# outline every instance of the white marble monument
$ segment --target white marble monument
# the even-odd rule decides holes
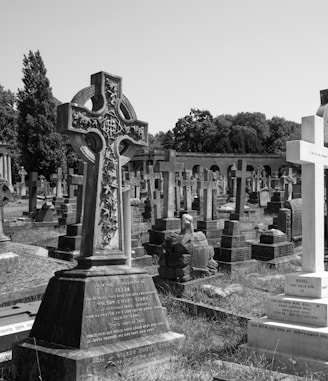
[[[323,120],[319,115],[302,118],[302,140],[287,142],[287,161],[302,164],[302,223],[305,228],[303,232],[303,253],[302,272],[286,275],[284,288],[285,294],[268,299],[267,317],[251,320],[248,326],[248,342],[244,348],[265,354],[270,361],[274,358],[276,366],[286,367],[293,371],[302,372],[309,368],[315,371],[322,370],[328,371],[328,272],[324,271],[324,168],[328,168],[328,148],[324,147],[324,131]]]

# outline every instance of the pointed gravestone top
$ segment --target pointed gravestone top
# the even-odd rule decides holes
[[[57,130],[67,134],[74,149],[82,160],[88,163],[81,246],[81,257],[88,257],[93,256],[105,250],[111,254],[123,251],[123,233],[122,188],[121,167],[129,161],[138,147],[147,145],[147,124],[138,120],[132,106],[122,92],[121,78],[104,72],[100,72],[91,76],[91,86],[80,91],[71,102],[58,107]],[[84,105],[91,98],[93,106],[92,110],[87,109]]]
[[[316,116],[302,118],[302,140],[287,142],[287,151],[286,160],[295,163],[302,165],[302,225],[307,228],[303,230],[303,272],[319,272],[324,271],[324,168],[328,168],[328,148],[324,147],[324,133],[323,118]]]

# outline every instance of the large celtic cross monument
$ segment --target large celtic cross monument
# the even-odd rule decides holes
[[[112,251],[123,250],[122,207],[122,188],[121,167],[131,159],[138,147],[147,145],[147,124],[138,120],[132,106],[122,92],[121,78],[101,72],[91,76],[91,86],[82,90],[73,98],[72,102],[60,106],[58,110],[58,131],[67,134],[74,149],[81,159],[88,164],[86,190],[86,198],[83,223],[83,230],[81,246],[81,257],[95,256],[101,250],[108,249]],[[83,106],[91,98],[93,105],[92,111]]]
[[[169,358],[175,347],[183,341],[184,337],[171,331],[151,276],[144,269],[132,268],[126,265],[126,255],[131,244],[124,234],[124,228],[131,229],[130,224],[123,221],[123,212],[121,168],[133,155],[137,148],[147,144],[147,124],[138,120],[130,103],[122,93],[121,78],[102,72],[91,76],[91,86],[80,91],[71,102],[60,106],[58,110],[58,131],[68,134],[73,147],[81,159],[87,163],[87,170],[84,209],[82,227],[81,256],[77,259],[78,264],[74,269],[60,271],[50,280],[28,339],[16,346],[13,351],[13,380],[18,381],[36,381],[42,379],[49,381],[86,381],[118,379],[122,368],[139,368]],[[91,99],[93,106],[91,111],[85,107],[86,102]],[[125,219],[129,218],[129,213],[124,213]]]

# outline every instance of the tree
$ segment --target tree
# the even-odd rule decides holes
[[[257,143],[259,151],[257,152],[260,153],[265,152],[266,148],[265,142],[269,135],[269,129],[265,114],[258,112],[252,112],[254,113],[246,112],[242,112],[235,115],[233,122],[233,125],[238,126],[242,126],[249,127],[255,130],[257,138]]]
[[[289,140],[297,140],[301,139],[301,127],[299,123],[288,121],[284,118],[275,116],[270,120],[268,121],[269,135],[266,142],[267,152],[279,154],[286,151],[286,142]]]
[[[213,118],[210,112],[206,110],[192,109],[188,115],[179,119],[175,126],[173,130],[174,140],[174,148],[179,151],[202,152],[208,152],[206,145],[207,144],[206,139],[209,131],[213,126]]]
[[[10,151],[12,167],[12,174],[13,178],[17,178],[20,164],[20,157],[19,150],[17,146],[17,138],[18,134],[17,127],[17,120],[16,99],[15,94],[9,90],[5,90],[3,86],[0,85],[0,141],[10,144]]]
[[[49,80],[46,75],[46,69],[39,51],[35,53],[29,51],[28,57],[24,55],[23,64],[23,78],[24,88],[19,90],[17,95],[18,103],[18,141],[20,146],[22,158],[22,163],[27,171],[36,171],[43,175],[49,179],[51,173],[55,173],[57,166],[62,166],[64,171],[66,169],[65,150],[62,136],[56,132],[56,101],[53,96]]]

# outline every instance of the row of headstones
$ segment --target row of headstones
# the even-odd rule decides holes
[[[35,187],[37,190],[37,194],[42,194],[45,198],[52,197],[62,197],[65,195],[70,198],[74,197],[74,193],[75,187],[70,181],[70,175],[74,174],[74,168],[69,168],[67,173],[63,173],[61,166],[57,169],[57,173],[50,176],[51,180],[55,180],[50,182],[42,175],[40,175],[36,172],[30,172],[28,181],[26,181],[27,172],[25,170],[23,165],[18,172],[21,177],[20,182],[16,182],[14,186],[14,190],[17,196],[35,195]],[[51,184],[55,184],[52,187]]]

